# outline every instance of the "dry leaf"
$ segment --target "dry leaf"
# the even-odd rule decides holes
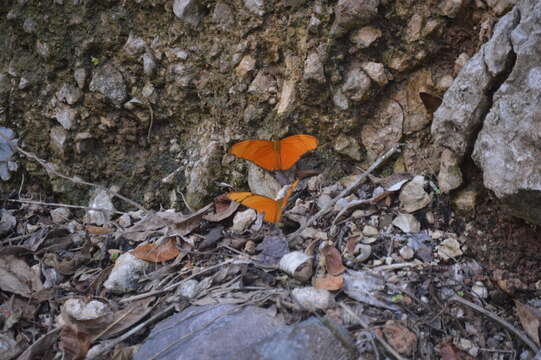
[[[112,233],[113,231],[112,229],[104,227],[90,225],[86,225],[85,227],[86,231],[92,235],[104,235]]]
[[[149,298],[130,303],[127,307],[114,313],[114,319],[110,323],[116,323],[113,327],[109,328],[101,337],[106,338],[115,337],[132,327],[149,313],[154,307],[149,305],[156,299],[152,297]]]
[[[343,287],[344,283],[344,279],[342,275],[338,276],[327,275],[327,276],[315,278],[314,283],[314,287],[317,289],[324,289],[332,291],[340,290]]]
[[[411,355],[416,346],[417,340],[416,335],[399,321],[394,320],[390,320],[385,323],[382,331],[390,345],[399,353],[405,355]]]
[[[153,243],[148,243],[140,245],[132,251],[132,255],[140,259],[152,262],[164,262],[175,258],[179,255],[180,251],[176,246],[175,238],[171,237],[167,239],[160,245]]]
[[[419,92],[419,96],[423,103],[427,112],[427,113],[432,114],[436,111],[441,104],[443,100],[439,97],[425,92]]]
[[[168,211],[164,211],[150,214],[129,228],[122,234],[126,239],[139,242],[144,241],[153,233],[158,233],[164,235],[177,235],[184,236],[190,233],[199,226],[202,219],[203,214],[209,210],[212,204],[210,204],[192,214],[188,215],[184,215],[176,212]]]
[[[55,356],[55,352],[51,350],[56,343],[58,338],[59,333],[61,329],[59,328],[55,328],[32,343],[32,345],[25,350],[16,360],[32,360],[37,359],[44,360],[53,359]]]
[[[335,276],[342,274],[346,269],[343,264],[341,255],[339,251],[335,247],[331,246],[325,246],[321,251],[321,255],[325,258],[325,262],[328,273]]]
[[[32,292],[42,290],[42,285],[38,275],[32,271],[25,261],[10,255],[8,256],[0,256],[0,289],[4,291],[14,293],[27,298],[31,296]]]
[[[516,300],[515,299],[515,303],[518,317],[522,326],[525,330],[530,338],[538,345],[540,345],[539,334],[539,328],[541,321],[541,311],[528,305],[522,303]]]
[[[451,343],[447,342],[444,342],[439,345],[438,353],[442,360],[474,360],[474,358],[468,354],[461,350]]]
[[[91,341],[91,336],[87,333],[78,330],[75,325],[68,324],[63,327],[60,334],[60,347],[63,352],[63,359],[68,360],[81,360],[85,359],[87,353],[90,347]]]

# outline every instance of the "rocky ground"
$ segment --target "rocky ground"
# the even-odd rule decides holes
[[[26,193],[14,194],[4,201],[1,220],[0,283],[3,359],[90,358],[139,359],[222,358],[247,358],[284,355],[316,359],[394,358],[399,359],[532,359],[539,348],[539,281],[538,230],[500,212],[493,196],[487,195],[470,218],[457,214],[449,197],[441,193],[433,178],[399,173],[386,177],[352,175],[330,184],[324,173],[302,180],[293,195],[280,226],[264,223],[254,211],[221,197],[199,211],[185,215],[175,210],[116,212],[109,192],[98,189],[88,208],[105,210],[72,209],[28,198]],[[466,209],[472,204],[463,198],[458,208]],[[327,209],[320,218],[312,217],[323,209]]]

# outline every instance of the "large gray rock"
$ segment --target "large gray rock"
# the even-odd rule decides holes
[[[154,329],[135,355],[134,360],[150,359],[155,357],[164,360],[208,360],[212,359],[251,360],[275,360],[288,359],[295,360],[354,359],[354,355],[342,342],[348,342],[353,345],[348,333],[330,323],[326,324],[315,317],[288,327],[269,310],[253,306],[241,307],[230,305],[208,305],[199,307],[194,306],[159,323]]]
[[[173,4],[173,11],[176,17],[180,19],[193,26],[197,26],[200,22],[202,17],[202,8],[199,0],[175,0]]]
[[[520,16],[520,22],[510,34],[512,49],[517,56],[511,73],[494,95],[491,109],[483,123],[483,127],[477,139],[472,157],[483,172],[484,185],[491,190],[506,203],[515,215],[537,224],[541,224],[541,46],[541,2],[534,0],[520,1],[512,13],[506,16]],[[486,65],[490,68],[488,60]]]
[[[510,44],[510,33],[516,26],[520,18],[517,8],[500,19],[495,28],[492,38],[482,46],[478,53],[471,58],[462,69],[449,89],[444,95],[442,103],[434,114],[431,131],[437,146],[451,151],[459,163],[475,140],[475,135],[488,111],[491,103],[490,94],[500,77],[508,71],[507,67],[512,63],[513,53]],[[457,175],[449,173],[449,166],[441,164],[439,178],[441,182],[452,183],[457,187],[461,185],[461,181],[444,181],[448,177]],[[455,188],[451,188],[445,190],[450,191]]]

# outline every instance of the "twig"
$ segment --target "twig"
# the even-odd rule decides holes
[[[6,201],[14,202],[32,204],[46,206],[62,207],[69,208],[85,209],[86,210],[99,211],[113,213],[122,214],[126,214],[125,212],[121,212],[119,211],[102,208],[97,208],[84,206],[74,205],[59,203],[48,203],[39,201],[29,200],[9,199]]]
[[[89,186],[97,188],[105,191],[113,195],[135,207],[147,213],[149,212],[141,205],[134,201],[114,191],[97,184],[91,183],[81,179],[67,176],[59,172],[49,163],[32,153],[25,151],[6,136],[0,132],[0,137],[2,137],[11,147],[27,157],[34,160],[44,167],[48,173],[72,182],[77,184]]]
[[[120,300],[121,303],[125,303],[145,298],[151,296],[158,295],[174,289],[180,285],[184,282],[192,279],[200,275],[210,271],[214,270],[232,262],[235,259],[229,259],[218,264],[211,266],[196,273],[191,275],[184,279],[175,283],[169,285],[163,289],[159,290],[152,291],[142,294],[137,295],[127,298]]]
[[[147,141],[150,141],[151,132],[154,120],[154,116],[152,107],[150,103],[151,102],[147,102],[146,106],[147,105],[148,106],[150,114],[150,122],[147,134]]]
[[[396,359],[401,360],[406,360],[406,358],[402,357],[399,353],[384,340],[377,332],[373,332],[375,337],[386,350],[388,352],[393,355]],[[357,320],[365,330],[370,331],[370,328],[368,324],[356,314],[352,311],[350,307],[343,303],[338,303],[343,309],[345,311],[351,316]]]
[[[500,317],[485,309],[480,306],[469,301],[457,295],[454,295],[447,301],[452,302],[457,302],[461,304],[469,307],[476,311],[481,313],[486,316],[498,323],[514,334],[535,353],[539,352],[539,347],[525,335],[508,322]]]
[[[337,196],[333,199],[322,209],[317,213],[310,218],[295,232],[288,237],[290,241],[294,242],[306,228],[314,223],[318,219],[324,215],[328,212],[333,208],[337,201],[347,196],[352,190],[360,185],[368,176],[368,175],[398,151],[399,151],[399,145],[395,145],[383,155],[374,162],[355,182],[351,184]]]
[[[411,262],[413,263],[400,263],[385,265],[378,266],[373,268],[369,268],[370,271],[376,271],[376,272],[389,270],[393,270],[410,267],[423,266],[423,264],[419,264],[415,263]]]
[[[115,339],[102,348],[91,357],[86,359],[95,360],[100,358],[104,355],[110,351],[117,345],[139,331],[145,327],[161,319],[166,316],[175,309],[175,304],[168,307],[140,324],[134,327],[129,331]]]

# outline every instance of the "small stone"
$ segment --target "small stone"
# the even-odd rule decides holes
[[[58,100],[70,105],[72,105],[79,101],[80,97],[81,99],[82,94],[81,90],[77,88],[73,85],[69,83],[65,83],[56,93],[56,97]]]
[[[144,53],[145,49],[145,42],[143,38],[136,36],[132,33],[130,33],[126,42],[123,48],[123,49],[130,57],[135,58],[136,58]]]
[[[447,260],[451,258],[455,258],[461,256],[463,253],[460,247],[460,243],[456,239],[452,238],[447,238],[449,239],[444,240],[441,244],[437,246],[437,253],[442,259]]]
[[[345,77],[345,82],[342,86],[342,90],[347,97],[353,101],[359,102],[363,100],[367,97],[371,84],[370,78],[361,68],[354,66],[348,72]]]
[[[349,103],[347,98],[344,94],[340,88],[337,88],[333,95],[333,102],[335,106],[342,110],[347,110],[349,107]]]
[[[315,16],[311,16],[308,26],[308,31],[312,33],[317,33],[319,29],[320,23],[321,25],[321,20]]]
[[[459,13],[462,8],[464,4],[464,0],[444,0],[440,7],[441,11],[443,15],[448,17],[453,18]]]
[[[148,76],[152,76],[155,72],[157,65],[155,57],[150,53],[148,52],[143,55],[143,72]]]
[[[176,292],[179,295],[184,297],[188,299],[193,299],[197,296],[200,291],[199,281],[198,281],[194,279],[190,279],[181,283],[181,284]]]
[[[78,114],[77,110],[65,105],[60,105],[56,111],[54,117],[63,127],[63,128],[67,130],[71,129],[76,121]]]
[[[117,220],[118,225],[124,228],[130,227],[132,225],[132,221],[130,215],[128,214],[122,214]]]
[[[335,20],[331,28],[331,35],[334,37],[339,37],[345,34],[355,26],[368,24],[377,14],[380,0],[365,0],[361,1],[357,0],[339,0],[335,6],[334,10],[335,16]]]
[[[49,46],[46,42],[39,40],[37,40],[36,43],[36,50],[37,54],[41,56],[42,58],[46,60],[47,59],[50,57],[50,50]]]
[[[323,64],[318,53],[316,52],[311,52],[307,57],[304,64],[304,73],[303,77],[305,81],[312,80],[320,84],[324,84],[326,81]]]
[[[291,294],[293,298],[303,309],[307,311],[314,312],[318,310],[325,310],[335,306],[334,296],[326,289],[318,289],[311,287],[305,287],[303,288],[297,288],[293,289]]]
[[[18,85],[18,89],[20,90],[24,90],[30,87],[31,83],[27,78],[23,77],[21,77],[21,78]]]
[[[489,298],[488,297],[488,291],[485,285],[480,281],[476,281],[472,287],[472,293],[483,299]]]
[[[372,253],[372,248],[370,245],[364,244],[357,244],[355,248],[355,253],[359,253],[358,254],[355,259],[357,262],[361,263],[369,259]]]
[[[439,187],[442,192],[447,193],[457,188],[462,184],[463,180],[458,157],[457,157],[453,151],[445,148],[442,152],[440,159],[440,170],[438,174],[438,183]]]
[[[409,214],[400,214],[393,220],[392,224],[402,230],[403,232],[408,233],[414,232],[415,233],[420,231],[420,223],[413,215]]]
[[[90,224],[94,224],[99,226],[103,225],[108,224],[111,216],[111,212],[115,209],[111,197],[107,191],[103,189],[96,189],[92,194],[88,206],[91,208],[96,208],[109,210],[111,211],[106,211],[88,210],[85,215],[84,218],[85,223]]]
[[[251,12],[259,16],[261,16],[265,15],[265,4],[264,0],[243,0],[244,2],[245,7]]]
[[[405,71],[411,66],[412,62],[412,58],[408,53],[404,53],[399,51],[397,51],[397,53],[393,55],[390,59],[388,63],[388,67],[398,72],[403,72]]]
[[[116,260],[113,268],[109,276],[103,285],[109,291],[116,294],[122,294],[136,289],[138,285],[138,280],[145,272],[150,267],[151,263],[140,259],[134,256],[130,253],[125,253]]]
[[[61,126],[53,126],[55,127],[51,128],[50,135],[51,146],[54,150],[60,154],[64,154],[64,145],[66,141],[67,137],[67,133],[65,129]]]
[[[234,23],[234,16],[233,12],[230,7],[226,3],[222,2],[218,2],[214,8],[212,15],[212,21],[224,30],[230,28]]]
[[[319,196],[317,200],[317,204],[320,209],[324,209],[325,208],[329,205],[332,200],[331,196],[330,196],[327,194],[323,194]]]
[[[263,71],[259,71],[258,73],[248,88],[248,92],[251,93],[260,95],[266,99],[270,97],[270,88],[276,88],[276,82],[271,75],[267,74]]]
[[[247,55],[242,58],[242,59],[238,65],[235,69],[235,73],[240,77],[244,77],[255,69],[256,60],[251,56]]]
[[[414,42],[420,39],[421,39],[421,32],[423,28],[424,19],[422,15],[418,13],[415,13],[410,19],[407,26],[405,34],[405,38],[407,42]]]
[[[127,93],[126,84],[122,75],[112,64],[107,64],[100,67],[95,70],[89,86],[89,90],[101,93],[103,95],[114,103],[118,105],[122,104],[126,99],[128,95]]]
[[[476,189],[469,187],[470,188],[463,189],[459,191],[453,196],[452,201],[453,206],[456,210],[458,214],[466,215],[469,214],[473,214],[476,206],[476,201],[479,193]]]
[[[71,211],[67,208],[60,207],[55,209],[50,212],[51,218],[53,223],[58,224],[62,224],[67,222],[71,216]]]
[[[454,79],[451,75],[446,75],[441,78],[438,81],[436,85],[436,87],[439,91],[444,92],[448,89],[450,88],[453,83]]]
[[[37,25],[35,21],[33,19],[29,18],[28,18],[24,20],[23,25],[23,31],[29,34],[35,33],[37,29]]]
[[[87,77],[87,72],[85,68],[79,68],[74,71],[74,78],[77,84],[80,89],[83,89],[85,85]]]
[[[399,197],[401,210],[410,213],[414,212],[423,208],[427,206],[432,200],[432,196],[427,193],[424,189],[424,176],[415,176],[411,181],[402,187]]]
[[[365,26],[353,32],[350,37],[350,41],[357,46],[361,48],[366,48],[373,44],[377,40],[382,36],[382,32],[377,28],[370,26]]]
[[[354,160],[359,161],[361,160],[361,156],[360,147],[359,143],[354,139],[345,135],[341,134],[336,140],[334,148],[338,153],[348,156]]]
[[[257,216],[256,211],[252,209],[248,209],[244,211],[238,212],[233,219],[233,225],[231,230],[234,232],[241,233],[245,231],[255,220]]]
[[[176,17],[195,27],[198,26],[202,18],[202,8],[199,0],[174,0],[173,7],[173,11]]]
[[[283,82],[282,89],[280,96],[280,100],[277,106],[277,114],[281,116],[288,114],[293,110],[295,101],[296,93],[296,82],[293,80],[287,80]]]
[[[363,235],[369,237],[377,237],[379,234],[379,230],[373,226],[369,225],[365,225],[362,231]]]
[[[400,256],[405,260],[409,260],[412,259],[415,253],[413,249],[408,246],[403,246],[399,251]]]
[[[389,82],[389,78],[382,63],[370,62],[366,62],[362,64],[363,70],[367,73],[370,78],[381,86],[385,86]]]

